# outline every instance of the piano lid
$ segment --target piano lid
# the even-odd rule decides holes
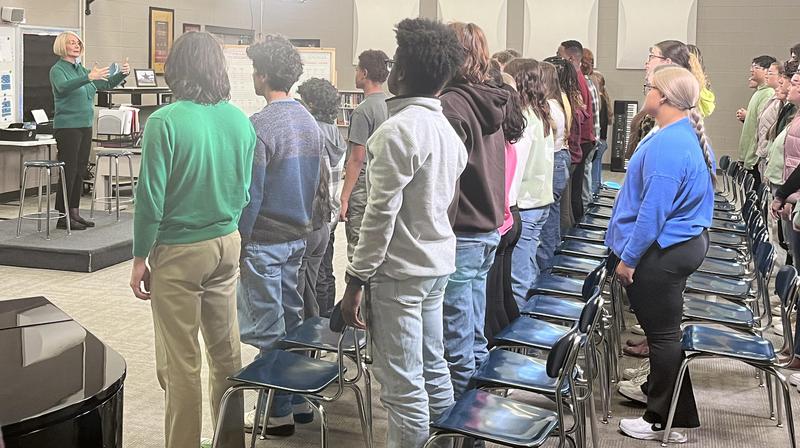
[[[74,320],[0,330],[0,385],[0,422],[6,435],[29,431],[32,427],[47,426],[47,421],[79,414],[95,407],[117,392],[122,385],[126,372],[125,362],[119,354],[104,344]]]
[[[72,320],[69,316],[42,296],[19,299],[0,301],[0,330]]]

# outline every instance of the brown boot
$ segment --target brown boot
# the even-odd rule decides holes
[[[628,355],[639,358],[644,358],[649,357],[649,346],[646,344],[643,345],[630,347],[630,346],[623,348],[623,352]]]
[[[626,345],[630,347],[636,347],[644,345],[648,344],[647,343],[647,339],[637,340],[630,339],[626,341]]]
[[[86,227],[95,227],[95,223],[91,221],[86,220],[79,215],[79,208],[71,208],[70,211],[70,218],[74,221],[76,221]]]

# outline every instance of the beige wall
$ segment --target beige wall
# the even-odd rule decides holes
[[[796,31],[800,18],[800,1],[789,0],[699,0],[697,42],[703,52],[717,98],[717,110],[707,123],[717,155],[734,154],[737,150],[740,126],[734,117],[735,110],[746,103],[751,93],[746,87],[747,71],[751,58],[759,54],[771,54],[780,58],[788,56],[788,47],[800,40],[800,31]],[[353,89],[352,45],[353,29],[353,0],[312,0],[302,3],[280,0],[265,0],[264,33],[276,32],[297,38],[319,38],[323,46],[337,48],[338,86],[343,89]],[[147,66],[147,31],[148,3],[137,0],[104,0],[93,3],[93,15],[87,17],[87,60],[107,63],[129,57],[133,66]],[[598,68],[605,73],[612,98],[637,100],[641,98],[642,70],[615,70],[617,0],[600,0],[597,57]],[[251,28],[250,0],[163,0],[152,5],[175,9],[175,33],[180,33],[184,22],[244,28]],[[57,25],[78,27],[78,1],[38,0],[0,0],[0,5],[26,7],[29,25]],[[509,0],[508,45],[521,50],[524,25],[523,0]],[[437,0],[422,0],[420,10],[424,17],[435,17]],[[256,9],[252,22],[258,30],[258,2],[254,1]]]

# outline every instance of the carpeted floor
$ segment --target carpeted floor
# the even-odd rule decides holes
[[[89,274],[8,267],[0,266],[0,300],[37,295],[44,295],[122,355],[127,360],[128,374],[125,387],[124,446],[134,448],[163,447],[163,395],[155,376],[152,322],[148,303],[135,299],[128,287],[130,261]],[[768,419],[767,395],[754,376],[754,370],[742,364],[724,361],[700,361],[693,366],[692,372],[703,427],[689,432],[688,446],[709,448],[789,447],[787,431]],[[363,447],[354,398],[348,391],[341,401],[329,406],[331,447]],[[609,425],[600,425],[600,447],[656,447],[658,442],[642,442],[627,438],[617,432],[618,418],[639,416],[643,411],[616,394],[613,398],[613,417]],[[260,441],[258,447],[297,447],[314,446],[319,443],[319,426],[315,423],[298,427],[298,433],[292,438]],[[379,390],[375,388],[374,429],[377,448],[384,446],[386,416],[377,399]],[[337,239],[336,271],[341,274],[344,263],[344,235]],[[792,393],[796,424],[800,422],[800,395],[793,388]],[[14,217],[17,207],[0,205],[0,218]],[[210,436],[212,430],[207,406],[204,417],[204,434]],[[251,347],[243,346],[243,362],[251,360],[255,352]],[[633,367],[638,361],[624,357],[621,367]],[[533,397],[514,393],[513,399],[528,401]]]

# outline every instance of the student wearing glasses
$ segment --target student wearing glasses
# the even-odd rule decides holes
[[[755,180],[754,188],[758,188],[761,183],[761,176],[757,167],[758,157],[756,153],[757,143],[758,119],[769,99],[774,96],[774,89],[767,84],[767,71],[776,59],[770,56],[763,55],[753,59],[750,69],[750,81],[756,90],[751,99],[746,109],[740,108],[735,115],[743,124],[739,145],[739,159],[743,164],[745,169],[752,174]]]
[[[625,288],[635,314],[646,335],[652,369],[642,391],[646,395],[647,409],[642,418],[620,420],[620,428],[625,434],[638,439],[661,440],[671,402],[672,393],[684,354],[681,348],[681,324],[684,290],[687,278],[701,265],[708,249],[708,230],[713,217],[715,173],[714,157],[707,139],[701,115],[697,109],[700,93],[700,86],[695,76],[684,68],[670,65],[656,68],[651,75],[643,108],[655,121],[660,128],[642,140],[630,161],[625,183],[620,191],[609,226],[605,243],[612,250],[617,278]],[[674,428],[693,428],[700,425],[690,380],[687,373],[677,405]],[[686,435],[672,430],[668,440],[680,443],[686,441]]]

